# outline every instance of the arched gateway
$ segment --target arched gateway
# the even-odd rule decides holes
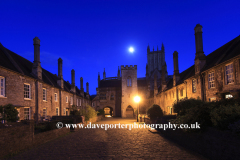
[[[126,117],[129,118],[133,118],[134,116],[134,109],[129,105],[126,109]]]
[[[104,108],[104,111],[105,117],[112,117],[113,115],[113,108],[108,106]]]

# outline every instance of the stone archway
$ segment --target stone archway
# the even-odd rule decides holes
[[[112,117],[113,115],[113,108],[108,106],[103,108],[104,109],[104,113],[105,117]]]
[[[133,118],[134,116],[134,109],[129,105],[126,109],[126,117],[129,118]]]

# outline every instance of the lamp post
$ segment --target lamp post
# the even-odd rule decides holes
[[[137,104],[137,123],[139,120],[138,121],[139,112],[139,107],[140,97],[139,96],[135,96],[134,99],[134,100]]]

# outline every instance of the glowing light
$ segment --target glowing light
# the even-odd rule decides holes
[[[137,104],[140,100],[140,97],[139,96],[135,96],[134,99],[134,100]]]
[[[133,53],[134,52],[134,48],[132,47],[130,47],[129,50],[129,52]]]

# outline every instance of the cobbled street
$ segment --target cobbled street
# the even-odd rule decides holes
[[[77,159],[158,159],[169,159],[183,159],[181,160],[190,159],[205,159],[196,153],[190,152],[179,146],[167,140],[162,137],[157,133],[153,133],[146,129],[134,129],[130,130],[125,128],[126,129],[108,129],[107,131],[103,129],[78,129],[74,132],[67,135],[28,150],[18,154],[10,158],[11,159],[20,160],[18,159],[30,160],[34,159],[35,160],[49,160],[56,159],[60,160]],[[111,118],[107,118],[100,122],[96,122],[96,124],[116,124],[120,123],[123,124],[134,123],[135,120],[131,119]]]

